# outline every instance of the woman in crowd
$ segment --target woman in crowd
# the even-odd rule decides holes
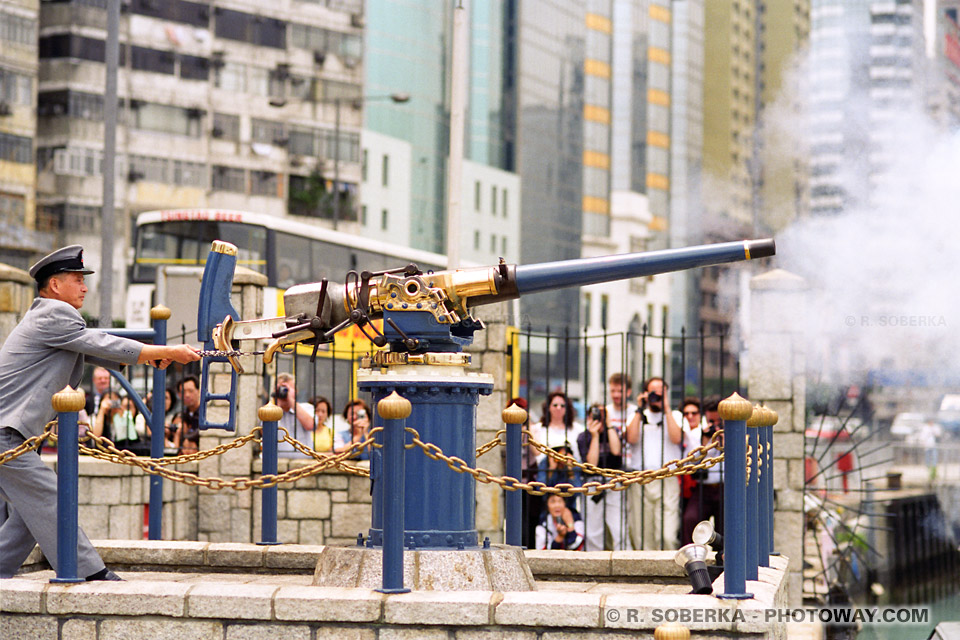
[[[573,444],[576,440],[579,433],[583,430],[583,426],[574,420],[574,408],[566,395],[562,391],[556,390],[549,394],[543,407],[541,423],[537,429],[532,432],[534,439],[551,448],[563,446],[568,448],[576,460],[580,461],[580,454],[578,450]],[[541,465],[545,454],[540,454],[539,459]]]
[[[315,413],[315,424],[313,432],[313,440],[314,450],[318,452],[332,452],[333,448],[333,430],[332,405],[328,399],[322,396],[318,396],[312,400]]]
[[[364,441],[367,437],[370,426],[370,413],[366,402],[358,398],[347,403],[342,414],[347,423],[347,427],[337,432],[334,443],[334,453],[339,453],[345,450],[352,444]],[[364,449],[356,459],[363,460],[369,460],[369,452]]]

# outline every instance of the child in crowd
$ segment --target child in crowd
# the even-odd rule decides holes
[[[536,549],[553,549],[582,550],[584,545],[584,524],[578,512],[568,506],[564,498],[558,495],[550,495],[547,499],[547,507],[541,516],[539,524],[536,529]]]

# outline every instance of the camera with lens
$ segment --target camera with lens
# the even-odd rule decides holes
[[[289,389],[285,386],[281,386],[277,388],[277,391],[273,395],[274,398],[281,399],[286,399],[289,393]]]
[[[654,392],[648,392],[648,399],[650,403],[658,403],[662,402],[663,398],[661,394]]]
[[[592,407],[589,413],[589,419],[591,420],[598,421],[602,422],[604,418],[603,411],[602,407]]]

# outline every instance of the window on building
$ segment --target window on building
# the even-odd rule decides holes
[[[0,100],[11,104],[29,106],[32,104],[32,80],[29,76],[12,71],[8,69],[0,68]]]
[[[240,119],[238,115],[219,113],[214,113],[211,134],[215,138],[237,142],[240,140]]]
[[[180,77],[184,79],[208,81],[209,76],[209,59],[202,57],[181,54],[179,57],[180,69]]]
[[[11,224],[22,224],[25,217],[26,208],[25,207],[25,197],[22,195],[0,192],[0,222]]]
[[[35,19],[19,16],[4,12],[0,12],[0,40],[12,43],[31,46],[35,46],[37,41],[37,25]]]
[[[490,239],[490,253],[495,255],[496,251],[497,243],[496,241],[497,239],[495,234],[491,234]]]
[[[386,231],[388,228],[388,209],[382,209],[381,214],[381,220],[380,224],[381,230]]]
[[[278,197],[278,177],[275,172],[255,170],[251,172],[251,195],[260,195]]]
[[[361,169],[361,182],[367,182],[368,178],[368,150],[364,148],[362,152]]]
[[[289,141],[286,135],[284,122],[273,121],[257,118],[251,118],[251,142],[255,142],[270,144],[278,144],[282,141],[286,145]]]
[[[502,191],[502,216],[507,219],[508,216],[508,192],[505,187]]]
[[[131,100],[129,114],[131,126],[138,129],[186,136],[199,137],[204,111],[196,108],[186,108]]]
[[[505,257],[507,253],[507,236],[502,236],[501,239],[501,250],[500,254]]]
[[[475,181],[474,190],[474,205],[477,212],[481,211],[481,185],[480,181]]]
[[[492,184],[491,189],[491,214],[496,216],[497,212],[497,186]]]
[[[105,41],[69,34],[59,34],[39,38],[39,58],[74,58],[101,62],[105,61]]]
[[[381,177],[383,187],[389,186],[389,155],[384,153],[382,160],[382,172]]]
[[[131,66],[134,70],[138,70],[173,75],[175,71],[175,56],[173,52],[169,51],[162,51],[143,47],[133,46],[130,51],[131,59]]]
[[[478,231],[474,231],[473,245],[475,250],[479,251],[481,242],[481,232],[477,230]]]
[[[583,311],[584,315],[583,320],[583,326],[591,326],[592,320],[591,316],[592,312],[592,297],[590,293],[583,293]]]
[[[0,132],[0,160],[18,163],[29,164],[33,162],[32,153],[32,138]]]
[[[609,306],[609,294],[601,294],[600,319],[600,325],[602,330],[606,330],[608,328]]]
[[[367,205],[362,205],[361,208],[361,225],[366,226],[367,222]]]
[[[230,62],[225,62],[217,71],[215,75],[215,86],[226,91],[234,93],[246,93],[246,66],[242,64]]]
[[[202,163],[174,160],[172,164],[172,174],[173,184],[182,186],[203,187],[207,186],[206,173],[206,165]]]
[[[245,174],[244,169],[239,168],[215,165],[212,172],[212,189],[219,190],[243,193],[246,191],[245,184]]]

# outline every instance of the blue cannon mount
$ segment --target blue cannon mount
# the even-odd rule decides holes
[[[447,455],[460,457],[471,467],[475,466],[476,407],[480,397],[493,391],[493,377],[466,370],[471,361],[463,349],[484,325],[470,314],[474,307],[514,299],[523,295],[567,287],[587,285],[770,256],[776,254],[773,239],[732,242],[650,252],[607,256],[529,265],[499,265],[424,273],[414,265],[383,272],[348,272],[345,284],[333,285],[326,281],[291,286],[284,294],[285,317],[239,321],[229,302],[230,285],[236,257],[224,252],[220,259],[208,259],[201,293],[222,299],[217,303],[201,304],[200,331],[209,330],[209,348],[231,353],[247,340],[265,340],[269,343],[262,357],[267,364],[286,346],[302,343],[314,346],[314,357],[320,344],[332,342],[334,334],[351,324],[357,325],[377,346],[390,348],[364,356],[358,376],[358,387],[373,394],[374,405],[395,391],[413,403],[407,426],[416,429],[422,441],[437,444]],[[476,548],[478,535],[475,526],[475,480],[412,450],[404,460],[404,546],[411,548]],[[367,545],[380,546],[383,534],[383,493],[381,448],[372,451],[371,467],[373,520]],[[216,243],[211,253],[229,251],[227,243]],[[236,372],[242,371],[235,357],[225,356]],[[383,318],[382,334],[371,321]],[[384,422],[375,414],[373,424],[377,427]],[[208,278],[219,285],[206,287]]]

